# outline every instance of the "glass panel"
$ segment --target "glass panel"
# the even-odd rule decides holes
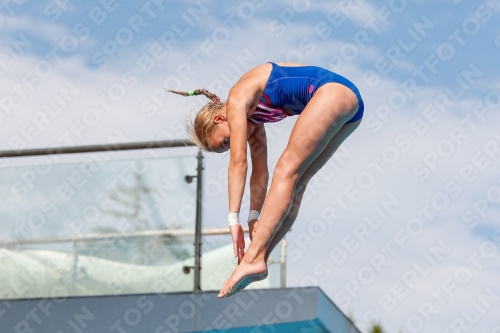
[[[147,237],[132,239],[124,238],[96,241],[24,246],[20,249],[13,251],[3,249],[0,261],[1,272],[0,288],[3,292],[0,298],[8,299],[52,297],[57,296],[75,296],[104,295],[188,291],[193,289],[193,271],[186,275],[182,269],[188,262],[192,262],[194,237],[183,237],[183,239],[173,239],[169,237]]]
[[[0,249],[0,299],[9,299],[101,295],[177,292],[194,290],[194,270],[190,269],[194,264],[194,237],[157,237],[149,236],[137,238],[119,238],[80,242],[40,244],[16,246],[16,250]],[[236,265],[236,260],[233,255],[231,239],[226,236],[213,236],[204,238],[201,275],[201,290],[219,290],[225,280],[229,277]],[[272,251],[268,279],[248,285],[247,289],[280,288],[281,274],[281,266],[280,261],[281,243]]]
[[[12,159],[10,165],[0,167],[0,222],[0,299],[8,299],[176,292],[194,290],[194,237],[196,210],[196,178],[187,183],[185,175],[196,175],[197,161],[195,156],[182,156],[151,158],[139,158],[129,152],[120,152],[121,159],[104,159],[102,154],[71,154],[63,156],[45,156],[28,159],[20,158]],[[230,235],[215,235],[202,238],[201,290],[219,290],[236,266]],[[271,256],[273,263],[269,265],[269,279],[249,285],[248,289],[279,287],[281,273],[279,261],[281,249],[279,245]]]
[[[88,154],[80,154],[81,162],[54,163],[49,155],[15,166],[0,168],[0,188],[3,195],[0,201],[0,245],[0,298],[23,298],[61,296],[100,295],[157,292],[186,291],[193,289],[193,272],[183,273],[183,265],[192,264],[196,208],[196,178],[186,183],[185,175],[196,175],[197,161],[195,156],[184,156],[141,159],[112,160],[104,161]],[[168,229],[182,229],[191,235],[154,235]]]
[[[0,202],[0,234],[2,238],[23,238],[65,236],[77,234],[112,232],[131,232],[170,228],[194,228],[196,200],[196,178],[190,184],[185,181],[186,174],[196,175],[196,157],[178,157],[173,158],[102,161],[86,160],[80,163],[54,164],[48,160],[42,161],[37,165],[0,168],[0,187],[5,194]]]

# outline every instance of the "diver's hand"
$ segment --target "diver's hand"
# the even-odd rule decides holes
[[[244,255],[245,244],[243,228],[240,224],[236,224],[231,226],[230,225],[230,230],[232,238],[233,244],[233,248],[235,256],[236,257],[238,258],[238,266],[241,261]]]

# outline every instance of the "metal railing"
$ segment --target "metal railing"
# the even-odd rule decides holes
[[[225,228],[209,229],[201,229],[202,203],[203,161],[203,155],[200,149],[197,155],[197,171],[196,175],[185,175],[185,181],[189,183],[195,178],[197,179],[196,198],[196,219],[195,230],[185,229],[150,230],[127,233],[83,234],[62,237],[54,237],[0,240],[0,247],[10,247],[26,245],[40,244],[73,243],[73,246],[80,242],[148,237],[163,237],[172,236],[177,237],[194,236],[194,266],[184,267],[184,273],[189,272],[192,267],[194,271],[194,290],[197,291],[201,290],[200,281],[202,235],[208,236],[215,235],[225,235],[230,234],[229,229]],[[4,151],[0,151],[0,158],[36,156],[43,155],[65,154],[118,151],[138,149],[146,149],[176,147],[194,147],[192,142],[180,140],[174,140],[172,141],[162,141],[127,143],[79,146],[71,147],[58,147]],[[286,241],[284,238],[281,244],[280,260],[269,259],[268,264],[280,264],[280,283],[281,287],[285,287],[286,281]],[[244,228],[244,232],[248,234],[248,228]]]
[[[69,147],[61,147],[41,148],[17,150],[0,151],[0,158],[7,157],[15,157],[32,156],[45,155],[64,154],[79,153],[94,152],[117,151],[123,150],[144,149],[158,148],[179,147],[195,146],[193,142],[180,140],[168,140],[166,141],[138,142],[134,143],[123,143],[104,145],[106,144],[98,145],[89,145]]]
[[[127,233],[115,233],[93,234],[75,235],[63,237],[50,237],[40,238],[18,239],[8,239],[0,241],[0,246],[7,247],[26,245],[64,243],[68,243],[94,241],[135,238],[148,237],[158,237],[167,236],[186,237],[195,235],[195,230],[189,229],[169,229],[165,230],[150,230]],[[226,235],[230,234],[230,230],[226,228],[212,228],[210,229],[202,229],[201,234],[206,236],[219,235]],[[248,233],[248,227],[243,228],[244,233]]]
[[[60,147],[44,148],[7,151],[0,151],[0,158],[5,157],[21,157],[45,155],[81,153],[95,152],[116,151],[139,149],[166,148],[167,147],[180,147],[195,146],[192,142],[181,140],[171,140],[169,141],[156,141],[128,143],[119,143],[111,145],[91,145],[68,147]],[[198,164],[196,176],[186,176],[191,178],[197,178],[196,207],[195,246],[194,284],[194,290],[201,290],[200,285],[200,272],[201,264],[200,260],[201,254],[201,228],[202,176],[203,166],[202,162],[203,156],[200,149],[197,155]]]

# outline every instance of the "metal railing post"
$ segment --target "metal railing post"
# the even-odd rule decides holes
[[[201,259],[201,243],[202,231],[201,226],[202,204],[202,185],[203,161],[203,156],[201,150],[199,150],[197,156],[198,163],[197,172],[197,184],[196,207],[196,218],[195,239],[195,243],[194,274],[194,291],[201,291],[200,281]]]

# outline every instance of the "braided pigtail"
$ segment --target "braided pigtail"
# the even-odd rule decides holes
[[[216,125],[213,120],[214,116],[224,111],[225,106],[225,102],[220,102],[220,98],[216,95],[204,89],[198,89],[186,92],[170,90],[167,89],[167,91],[184,96],[191,96],[204,95],[212,101],[206,104],[197,114],[194,119],[194,121],[186,118],[185,125],[191,141],[203,150],[211,152],[212,150],[208,142],[208,141],[214,130]]]
[[[211,93],[205,89],[197,89],[192,91],[184,92],[180,91],[168,90],[167,91],[184,96],[191,96],[204,95],[215,103],[219,103],[220,102],[220,98],[216,95]]]

